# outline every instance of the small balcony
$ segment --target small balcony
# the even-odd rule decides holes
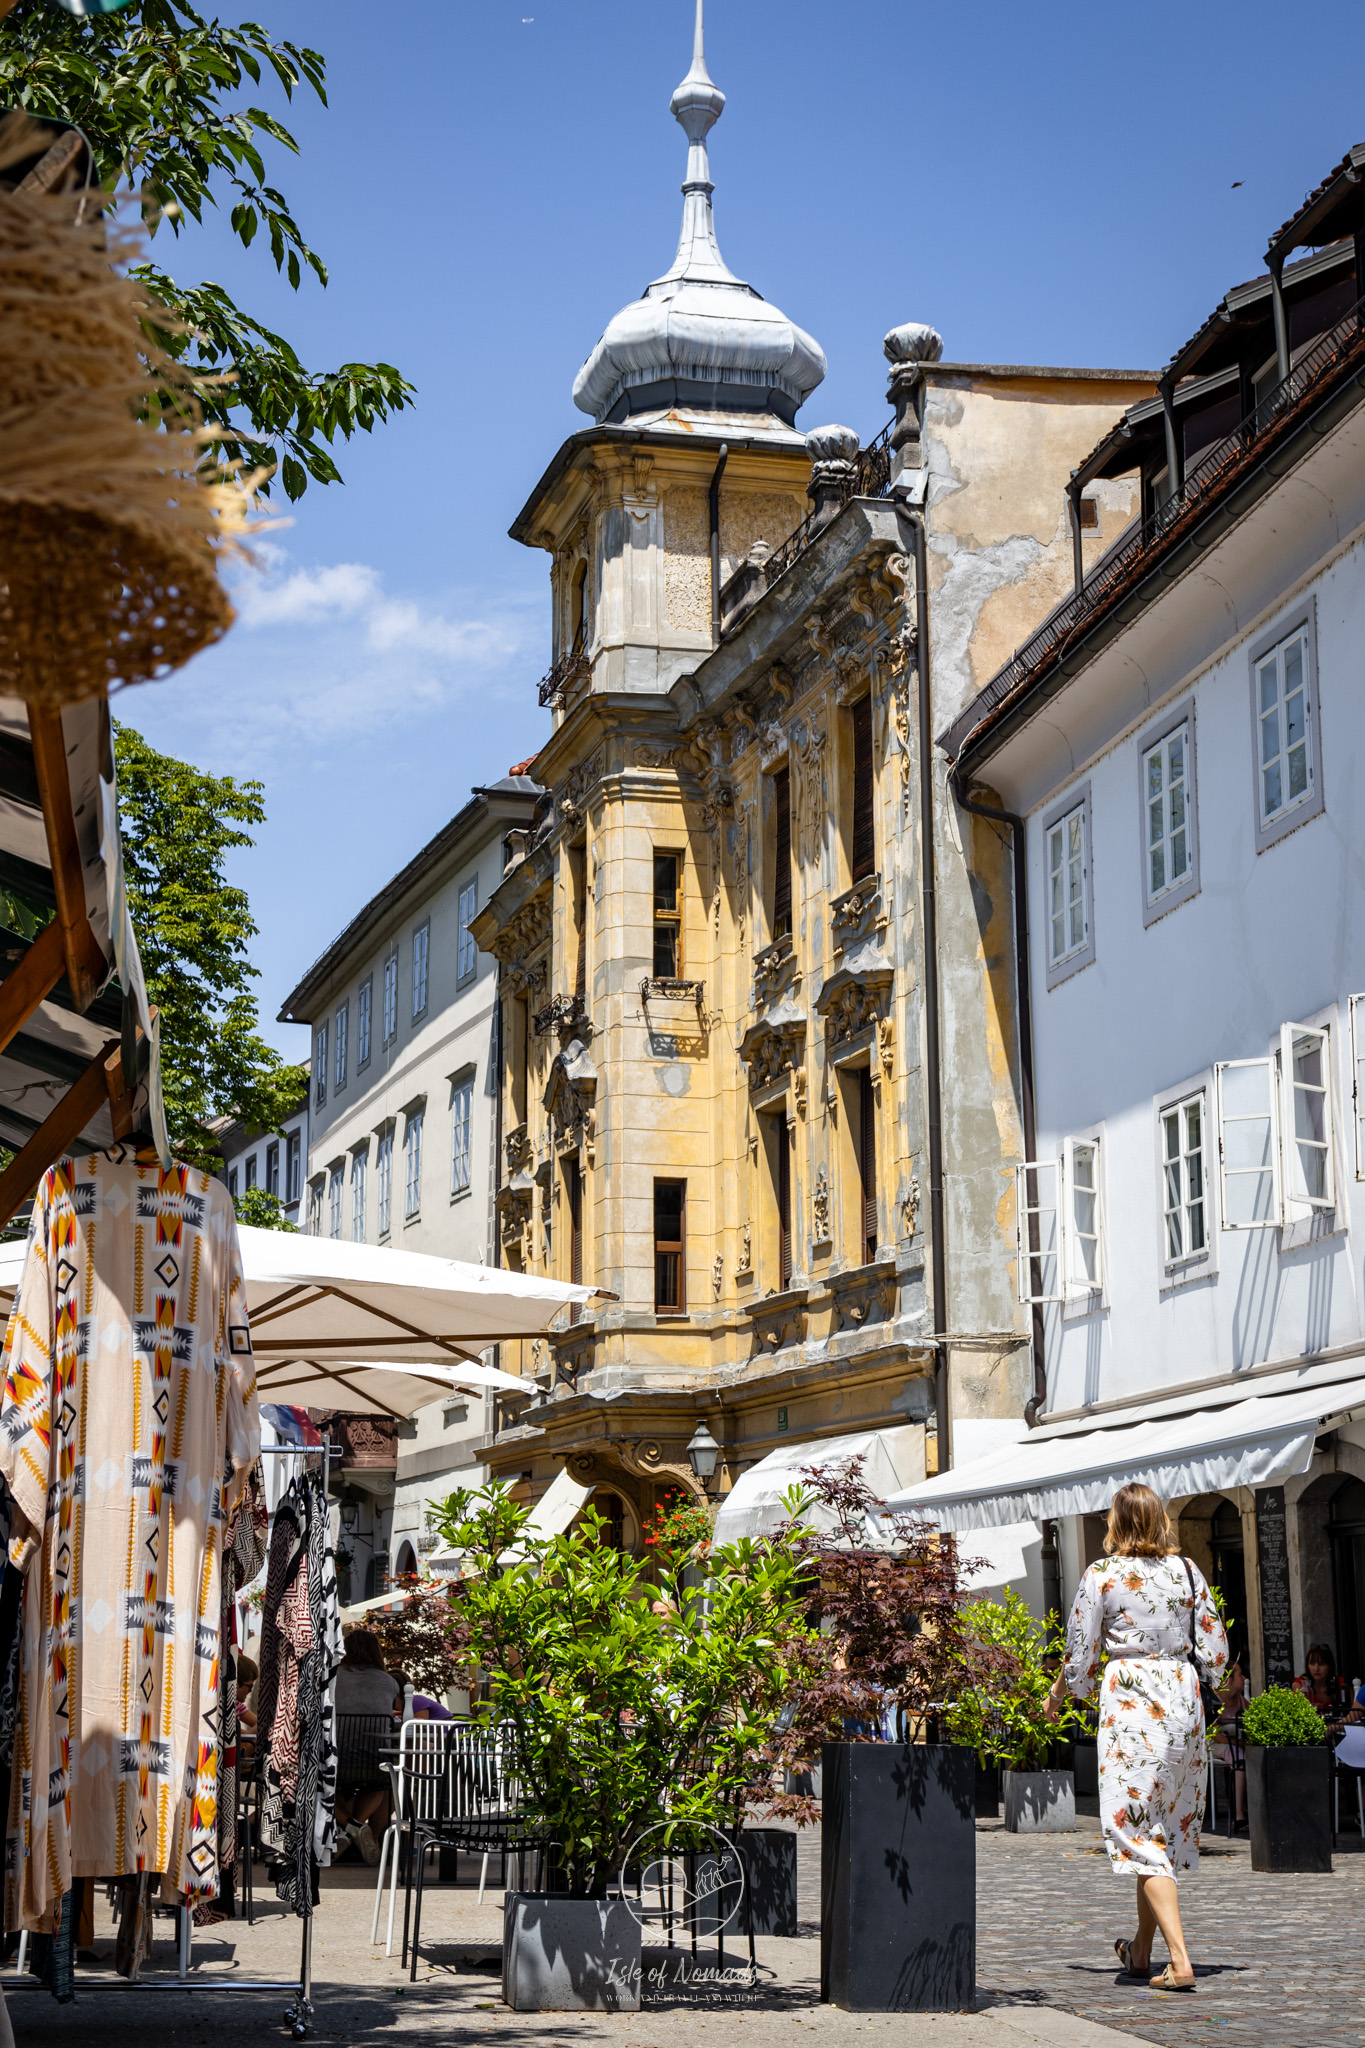
[[[582,684],[590,677],[591,666],[584,650],[580,647],[572,650],[555,663],[542,680],[538,689],[538,702],[542,708],[565,709],[570,699],[579,695]]]

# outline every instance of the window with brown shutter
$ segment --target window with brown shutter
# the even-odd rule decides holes
[[[790,1285],[793,1271],[791,1221],[790,1145],[785,1115],[773,1118],[773,1128],[776,1151],[776,1190],[779,1260],[779,1286],[783,1291]]]
[[[878,1240],[878,1212],[876,1182],[876,1149],[875,1100],[870,1068],[862,1068],[858,1074],[859,1110],[860,1241],[863,1261],[868,1264],[875,1260]]]
[[[792,929],[792,869],[790,783],[789,771],[784,768],[773,776],[773,790],[775,821],[772,911],[772,935],[774,939],[789,934]]]
[[[685,1248],[686,1181],[682,1180],[656,1180],[654,1184],[655,1309],[657,1315],[680,1315],[686,1313]]]
[[[565,1174],[569,1227],[569,1279],[572,1284],[581,1285],[583,1278],[582,1222],[582,1177],[579,1161],[571,1160],[566,1163]],[[577,1323],[580,1317],[579,1305],[573,1304],[570,1310],[570,1322]]]
[[[653,859],[653,976],[660,979],[673,979],[682,976],[681,881],[682,856],[675,853],[655,853]]]
[[[876,862],[873,814],[873,761],[871,703],[870,696],[864,696],[852,707],[853,767],[853,807],[851,865],[851,879],[854,883],[876,872]]]

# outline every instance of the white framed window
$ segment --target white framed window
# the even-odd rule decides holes
[[[227,1184],[230,1197],[235,1204],[237,1200],[239,1191],[239,1171],[237,1166],[233,1165],[228,1169]]]
[[[368,1065],[371,1055],[372,1000],[373,988],[372,976],[366,978],[358,988],[357,1001],[356,1070],[361,1073]]]
[[[335,1062],[334,1085],[336,1091],[341,1091],[345,1087],[347,1076],[349,1024],[349,1003],[344,1001],[336,1010],[334,1024],[334,1048]]]
[[[1140,794],[1143,824],[1143,868],[1144,922],[1149,925],[1198,892],[1199,878],[1194,712],[1191,699],[1172,709],[1141,740],[1139,748]]]
[[[404,1142],[404,1220],[413,1220],[420,1212],[424,1108],[418,1107],[408,1112],[405,1119]]]
[[[245,1189],[250,1190],[257,1186],[258,1163],[257,1156],[254,1152],[245,1162]]]
[[[288,1205],[296,1204],[300,1198],[302,1179],[302,1153],[301,1132],[296,1130],[289,1133],[287,1139],[286,1188],[285,1200]]]
[[[1016,1167],[1016,1207],[1018,1292],[1021,1303],[1054,1303],[1062,1300],[1064,1279],[1062,1253],[1061,1166],[1058,1160],[1029,1162]]]
[[[1354,1129],[1354,1172],[1357,1181],[1365,1180],[1365,1011],[1365,994],[1355,994],[1349,1000],[1351,1051],[1352,1110]]]
[[[1220,1062],[1215,1069],[1218,1112],[1220,1187],[1220,1227],[1226,1230],[1277,1227],[1281,1220],[1278,1061],[1269,1057]]]
[[[356,1150],[352,1155],[351,1172],[351,1237],[355,1243],[365,1242],[366,1206],[366,1188],[368,1157],[368,1148]]]
[[[458,899],[458,929],[457,984],[462,985],[476,973],[478,948],[469,927],[477,910],[477,875],[460,889]]]
[[[383,985],[383,1018],[384,1044],[388,1045],[396,1036],[397,1016],[398,956],[395,950],[385,961]]]
[[[1047,987],[1051,988],[1093,961],[1095,956],[1092,905],[1090,792],[1088,783],[1058,804],[1044,819],[1043,834],[1045,873]]]
[[[1163,1107],[1159,1117],[1163,1215],[1163,1262],[1168,1268],[1208,1257],[1210,1239],[1207,1176],[1207,1120],[1205,1092],[1200,1091]]]
[[[324,1022],[316,1027],[314,1041],[314,1107],[320,1107],[326,1102],[327,1085],[328,1024]]]
[[[1066,1291],[1068,1299],[1087,1297],[1103,1286],[1102,1206],[1100,1144],[1098,1138],[1066,1139],[1063,1161],[1063,1183],[1065,1202],[1063,1231],[1066,1269]]]
[[[1311,609],[1286,632],[1282,625],[1251,649],[1254,764],[1256,783],[1256,842],[1258,853],[1323,809],[1320,733],[1317,698],[1315,616]]]
[[[324,1177],[319,1175],[310,1181],[308,1192],[308,1210],[307,1233],[319,1237],[322,1232],[322,1218],[324,1187]]]
[[[452,1092],[452,1165],[451,1188],[452,1196],[468,1192],[471,1182],[471,1138],[473,1079],[471,1075],[453,1085]]]
[[[333,1239],[340,1239],[342,1234],[342,1211],[344,1180],[344,1167],[339,1163],[330,1168],[328,1188],[328,1235]]]
[[[1283,1187],[1286,1221],[1335,1207],[1333,1158],[1334,1146],[1329,1029],[1286,1023],[1281,1030],[1280,1068],[1282,1089]]]
[[[273,1143],[266,1147],[265,1187],[267,1192],[278,1199],[280,1192],[280,1148],[278,1143]]]
[[[389,1123],[377,1135],[377,1232],[381,1239],[389,1235],[391,1225],[392,1170],[394,1127]]]
[[[425,1014],[428,1001],[428,984],[430,925],[428,921],[413,931],[412,986],[412,1016],[415,1021]]]

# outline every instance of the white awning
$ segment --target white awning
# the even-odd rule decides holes
[[[1027,1578],[1029,1568],[1023,1552],[1042,1543],[1041,1531],[1033,1521],[1024,1520],[985,1530],[975,1530],[960,1540],[959,1554],[963,1561],[962,1583],[971,1593],[1009,1585]]]
[[[1365,1377],[1345,1378],[1242,1399],[1231,1386],[1225,1404],[1204,1392],[1199,1410],[1147,1420],[1129,1410],[1096,1429],[1088,1418],[1035,1431],[1019,1442],[890,1496],[887,1506],[913,1510],[943,1528],[966,1532],[1016,1523],[1021,1516],[1042,1519],[1106,1511],[1118,1486],[1134,1481],[1149,1485],[1164,1501],[1238,1487],[1275,1485],[1308,1469],[1319,1429],[1365,1415]]]
[[[549,1540],[565,1532],[590,1496],[594,1487],[576,1482],[566,1467],[561,1469],[531,1513],[525,1526],[524,1534],[543,1540]],[[462,1576],[464,1551],[441,1547],[426,1559],[426,1570],[432,1577],[453,1578]],[[521,1547],[517,1546],[503,1555],[499,1562],[514,1562],[522,1555]]]
[[[782,1496],[803,1485],[802,1468],[828,1468],[862,1456],[862,1476],[872,1492],[882,1499],[923,1474],[923,1428],[915,1424],[781,1446],[743,1473],[719,1507],[714,1529],[714,1541],[721,1544],[774,1532],[788,1517]],[[823,1530],[834,1528],[833,1516],[816,1506],[803,1517],[809,1526]]]

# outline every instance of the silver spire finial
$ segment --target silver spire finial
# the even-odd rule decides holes
[[[659,283],[684,277],[737,283],[721,257],[716,241],[711,199],[713,189],[705,140],[725,106],[725,94],[710,80],[704,56],[704,0],[697,0],[692,68],[673,94],[669,107],[689,139],[687,174],[683,185],[684,207],[680,240],[673,267]]]

